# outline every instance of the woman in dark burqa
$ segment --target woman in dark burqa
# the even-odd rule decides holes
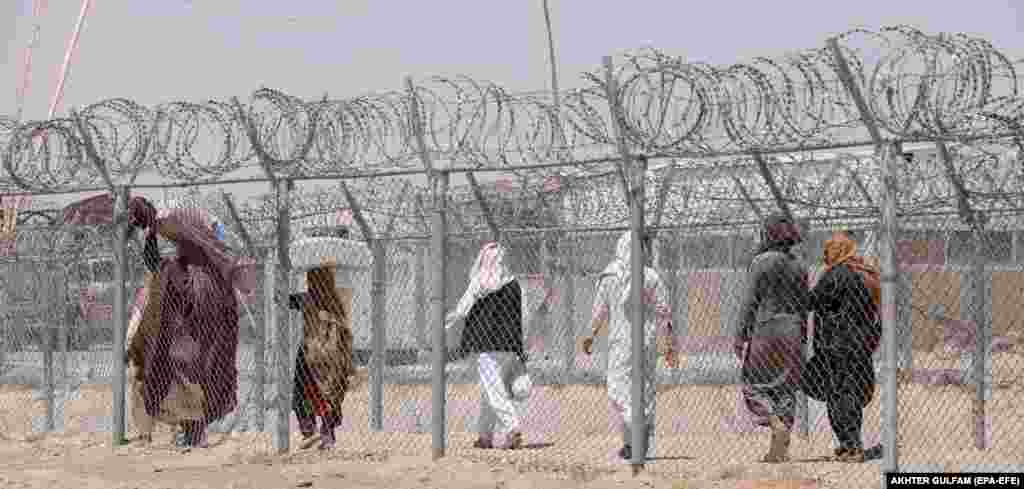
[[[144,256],[148,268],[158,275],[161,289],[160,328],[144,338],[143,387],[143,401],[147,415],[155,417],[160,413],[161,404],[175,382],[200,386],[203,392],[202,418],[184,422],[184,443],[188,448],[205,446],[206,427],[235,409],[237,402],[237,376],[236,361],[239,313],[235,290],[245,293],[252,290],[254,278],[250,264],[242,262],[228,251],[203,211],[196,209],[177,209],[158,212],[149,201],[141,197],[134,197],[129,202],[129,221],[132,226],[146,230]],[[176,257],[160,258],[157,243],[157,235],[176,243]]]
[[[761,244],[749,268],[748,279],[740,307],[740,322],[734,349],[742,364],[742,388],[745,404],[753,416],[757,425],[770,428],[772,434],[770,448],[761,461],[769,463],[786,462],[789,457],[790,432],[795,418],[796,394],[799,388],[802,349],[806,336],[806,322],[809,305],[809,295],[806,272],[791,248],[803,241],[798,225],[785,215],[772,215],[765,219],[761,232]]]
[[[801,387],[808,397],[825,403],[831,427],[839,443],[835,456],[841,462],[864,462],[865,456],[861,436],[863,421],[863,410],[872,400],[875,389],[875,374],[872,361],[872,354],[879,344],[881,329],[878,307],[881,296],[879,271],[856,255],[856,244],[844,233],[836,233],[825,243],[823,256],[825,269],[811,292],[811,307],[815,314],[814,343],[814,355],[803,368]],[[874,447],[871,452],[879,452],[881,447]]]
[[[333,266],[322,266],[306,272],[308,293],[290,295],[290,308],[301,311],[303,315],[303,340],[297,354],[294,379],[292,407],[297,416],[303,441],[299,446],[304,449],[310,447],[319,439],[321,451],[332,448],[336,445],[335,430],[342,422],[342,405],[355,371],[352,358],[353,338],[349,322],[350,316],[337,292]],[[321,419],[320,431],[316,432],[316,417]]]

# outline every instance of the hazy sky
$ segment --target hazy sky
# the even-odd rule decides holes
[[[305,97],[346,97],[367,92],[400,89],[405,75],[462,74],[496,82],[514,90],[547,89],[550,78],[541,0],[330,1],[326,0],[95,0],[89,14],[58,113],[107,98],[126,97],[147,105],[178,99],[202,100],[237,95],[243,98],[262,85]],[[562,88],[578,85],[579,73],[599,64],[603,55],[650,44],[692,60],[722,64],[822,45],[827,36],[850,28],[909,23],[929,32],[958,31],[983,36],[1016,58],[1024,58],[1024,0],[772,0],[656,1],[550,0]],[[25,118],[45,117],[66,47],[78,15],[81,0],[48,0],[41,26],[40,44],[34,53],[31,88],[26,103]],[[0,36],[8,41],[0,69],[0,114],[14,114],[24,50],[32,31],[31,0],[0,0]]]

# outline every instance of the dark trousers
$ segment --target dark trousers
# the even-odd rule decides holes
[[[307,398],[306,393],[306,386],[310,384],[316,385],[316,380],[311,370],[306,363],[304,356],[304,348],[300,347],[297,354],[295,368],[293,390],[292,408],[299,420],[311,418],[316,416],[315,408]]]
[[[863,449],[862,435],[863,419],[863,410],[872,400],[875,388],[875,376],[870,354],[863,352],[843,352],[826,350],[815,354],[804,366],[801,377],[801,389],[808,397],[825,403],[831,427],[842,449]]]

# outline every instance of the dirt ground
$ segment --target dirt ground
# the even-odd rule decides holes
[[[110,396],[108,387],[85,387],[64,406],[64,431],[48,435],[32,433],[32,418],[45,414],[45,403],[32,400],[29,388],[0,385],[0,488],[147,489],[198,488],[269,489],[296,487],[329,488],[490,488],[652,487],[679,488],[750,487],[880,487],[879,463],[839,464],[821,459],[833,449],[826,417],[819,418],[807,437],[795,437],[791,463],[776,465],[754,463],[766,448],[767,434],[749,425],[738,402],[739,392],[734,386],[675,386],[659,391],[656,454],[638,478],[613,457],[619,443],[610,420],[603,386],[542,387],[534,392],[526,425],[527,449],[514,452],[469,449],[474,436],[470,431],[479,400],[475,386],[451,386],[448,398],[448,456],[436,463],[430,460],[429,408],[430,386],[395,386],[386,387],[384,432],[368,430],[366,391],[355,391],[349,399],[337,449],[330,452],[297,451],[297,435],[293,435],[291,453],[275,456],[269,432],[210,433],[211,447],[182,455],[170,447],[171,434],[165,427],[150,446],[133,443],[112,449],[110,432],[93,432],[97,419],[109,416]],[[974,449],[971,388],[902,384],[900,394],[900,462],[905,467],[928,465],[934,470],[956,471],[969,464],[1007,464],[1024,462],[1024,442],[1019,434],[1024,428],[1024,392],[1018,384],[996,388],[987,409],[989,423],[988,450]],[[869,408],[863,435],[868,446],[879,441],[879,394]]]

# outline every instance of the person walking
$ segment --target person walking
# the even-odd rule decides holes
[[[453,354],[454,358],[462,358],[475,353],[480,382],[480,410],[477,429],[479,435],[473,447],[480,449],[493,449],[496,432],[504,435],[504,449],[520,449],[523,445],[522,420],[526,412],[531,382],[527,372],[522,320],[522,293],[521,286],[505,264],[505,247],[493,242],[482,247],[471,270],[467,287],[456,308],[446,319],[446,327],[451,335],[459,340]]]
[[[658,273],[648,265],[644,267],[643,294],[645,311],[644,318],[645,358],[643,375],[644,381],[644,397],[642,406],[632,398],[632,376],[634,360],[632,349],[631,253],[632,239],[631,232],[624,232],[617,243],[615,257],[600,274],[592,313],[591,334],[582,340],[582,349],[585,354],[592,355],[594,339],[607,327],[608,335],[607,393],[614,410],[622,419],[622,446],[618,454],[624,460],[631,460],[633,451],[632,432],[642,429],[647,445],[643,450],[646,457],[650,457],[654,448],[654,427],[656,402],[655,375],[658,352],[658,332],[662,333],[661,338],[671,338],[671,322],[672,312],[666,288]],[[670,367],[675,367],[676,357],[671,341],[664,341],[668,346],[663,349]],[[644,425],[633,426],[633,413],[635,409],[643,409]],[[643,244],[645,259],[650,255],[650,244],[645,240]]]
[[[795,418],[796,394],[799,389],[803,346],[806,340],[806,324],[809,306],[809,294],[806,271],[791,249],[802,241],[799,226],[788,217],[776,214],[766,218],[762,225],[760,245],[749,268],[747,284],[740,303],[739,323],[734,346],[735,353],[741,360],[742,392],[746,406],[753,416],[756,425],[771,428],[770,448],[761,461],[768,463],[788,462],[789,456],[790,434]]]
[[[814,354],[804,367],[801,378],[801,389],[811,398],[825,403],[831,428],[839,444],[835,452],[835,459],[842,462],[864,462],[866,454],[862,442],[863,410],[873,399],[876,383],[872,357],[880,342],[882,330],[878,310],[881,299],[880,272],[856,254],[856,243],[845,233],[835,233],[824,245],[824,270],[810,294],[810,305],[816,317],[813,336]],[[874,447],[871,452],[879,452],[881,447]]]
[[[302,344],[297,353],[293,389],[293,410],[296,414],[303,439],[299,448],[307,449],[320,440],[319,450],[332,449],[336,444],[336,429],[342,422],[342,405],[355,373],[352,355],[353,349],[353,336],[349,321],[351,316],[337,292],[333,266],[326,265],[306,271],[307,293],[290,295],[289,307],[303,314],[303,335]],[[321,422],[317,433],[317,416]]]
[[[188,415],[183,423],[182,445],[186,448],[207,446],[206,427],[235,409],[237,402],[238,371],[236,365],[239,314],[236,290],[246,293],[255,287],[252,265],[231,254],[223,242],[219,231],[206,212],[199,209],[172,209],[159,212],[146,198],[132,197],[128,206],[130,226],[146,230],[144,257],[151,273],[158,277],[159,299],[151,308],[159,316],[158,327],[135,334],[141,343],[135,356],[142,368],[142,397],[147,416],[157,418],[163,416],[165,403],[181,392],[199,391],[187,397],[198,400],[197,415]],[[160,258],[157,246],[158,235],[176,244],[176,257]]]

